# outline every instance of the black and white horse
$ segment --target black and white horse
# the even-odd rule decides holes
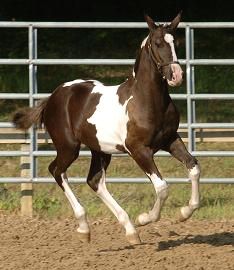
[[[168,93],[168,86],[179,86],[182,81],[182,70],[178,62],[174,46],[174,34],[182,16],[178,14],[170,24],[158,25],[148,16],[144,16],[149,28],[149,34],[143,41],[136,60],[132,74],[124,83],[116,86],[105,86],[101,82],[93,80],[76,80],[65,83],[56,88],[50,97],[44,100],[36,107],[22,109],[15,113],[13,121],[17,128],[28,129],[32,124],[40,122],[44,124],[50,135],[57,151],[56,159],[49,165],[49,170],[69,200],[79,224],[78,231],[81,240],[90,241],[90,230],[87,220],[85,210],[75,196],[69,186],[66,174],[67,168],[78,158],[81,142],[91,149],[92,158],[87,180],[88,184],[111,210],[126,231],[126,237],[131,244],[139,244],[140,240],[136,230],[127,213],[121,208],[108,191],[106,185],[106,170],[111,160],[111,154],[124,152],[130,155],[153,183],[157,196],[156,202],[151,210],[138,216],[137,223],[142,225],[159,220],[161,209],[168,195],[168,186],[155,165],[153,155],[160,149],[167,151],[187,167],[192,186],[191,198],[188,205],[181,208],[181,220],[187,220],[199,206],[199,182],[200,170],[197,160],[189,154],[177,131],[179,124],[179,113]]]

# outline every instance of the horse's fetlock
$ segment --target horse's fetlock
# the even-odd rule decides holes
[[[195,203],[191,204],[189,202],[189,206],[193,211],[199,208],[200,204],[198,203],[197,203],[193,204]]]
[[[157,190],[157,194],[158,198],[162,200],[166,200],[169,194],[168,187],[167,183],[166,185],[161,187],[161,188]]]
[[[83,207],[79,209],[80,210],[76,209],[74,211],[75,217],[80,220],[85,220],[86,218],[86,213],[84,208]]]

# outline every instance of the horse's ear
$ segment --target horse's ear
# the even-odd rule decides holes
[[[182,9],[175,18],[174,18],[169,26],[169,27],[172,31],[175,30],[180,22],[181,19]]]
[[[152,30],[156,29],[156,25],[152,18],[146,14],[144,16],[145,20],[147,23],[150,30]]]

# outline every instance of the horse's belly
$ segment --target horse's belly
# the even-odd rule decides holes
[[[121,139],[118,133],[111,132],[111,133],[106,130],[101,130],[104,132],[101,132],[97,130],[97,136],[99,145],[102,151],[106,153],[111,153],[111,154],[115,153],[119,153],[121,152],[119,146],[120,146],[124,147],[125,143],[125,138]]]
[[[122,121],[119,120],[121,119],[115,119],[110,116],[114,116],[109,112],[109,115],[100,113],[94,113],[92,117],[88,119],[88,122],[94,125],[95,125],[96,131],[96,138],[100,147],[101,151],[105,152],[106,153],[117,153],[121,152],[120,150],[120,146],[125,148],[125,140],[127,136],[127,125],[128,119],[122,119]]]

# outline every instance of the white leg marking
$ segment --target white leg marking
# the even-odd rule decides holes
[[[200,196],[199,195],[199,186],[200,170],[199,165],[195,165],[190,171],[189,169],[189,178],[191,179],[192,191],[191,198],[189,204],[191,207],[195,207],[195,209],[199,207]]]
[[[79,228],[77,230],[78,232],[85,233],[89,233],[89,228],[88,224],[86,220],[86,214],[84,209],[80,204],[76,198],[74,194],[68,184],[67,179],[65,174],[64,173],[61,175],[62,179],[62,186],[64,187],[64,191],[66,196],[72,207],[75,215],[78,220],[79,224]]]
[[[111,195],[107,189],[105,181],[105,173],[103,169],[103,174],[98,186],[97,194],[108,207],[111,210],[118,220],[120,224],[124,226],[126,231],[126,235],[131,235],[136,234],[136,231],[130,220],[128,215],[120,206],[114,199]]]
[[[192,190],[191,194],[191,198],[189,202],[189,205],[181,208],[181,214],[182,216],[180,220],[183,221],[187,219],[192,216],[193,212],[199,207],[200,199],[199,190],[199,186],[200,170],[199,165],[195,165],[192,169],[188,170],[189,172],[189,177],[191,180]]]
[[[159,178],[155,173],[151,175],[147,174],[150,179],[152,182],[154,186],[155,190],[157,194],[161,192],[160,191],[166,188],[167,188],[167,184],[166,181],[160,178]]]
[[[152,209],[149,213],[144,213],[138,216],[137,220],[136,222],[140,225],[144,225],[150,223],[148,222],[158,221],[160,218],[160,213],[163,205],[168,195],[168,187],[166,181],[159,178],[156,174],[152,174],[152,175],[147,174],[147,175],[151,180],[154,186],[155,190],[157,194],[157,198],[153,208]]]

